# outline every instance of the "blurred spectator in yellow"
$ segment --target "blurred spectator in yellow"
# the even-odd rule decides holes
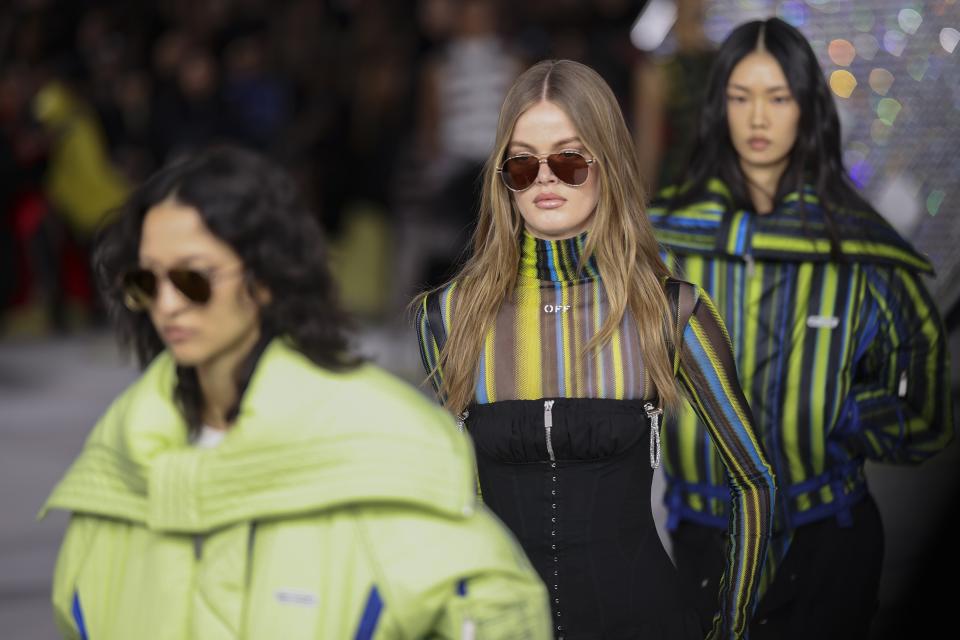
[[[41,88],[34,99],[34,116],[43,126],[50,140],[50,149],[45,181],[46,193],[52,205],[65,219],[76,234],[84,239],[91,235],[104,213],[120,205],[127,195],[128,185],[111,164],[101,126],[87,105],[60,80],[52,79]]]

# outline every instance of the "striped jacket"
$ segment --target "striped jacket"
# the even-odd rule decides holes
[[[708,196],[693,205],[667,213],[668,190],[648,211],[673,273],[703,287],[713,299],[730,332],[741,382],[778,482],[774,530],[781,533],[831,516],[848,523],[851,507],[867,494],[863,468],[865,459],[894,463],[919,463],[943,449],[953,437],[948,361],[942,323],[920,276],[933,272],[929,262],[914,251],[879,215],[871,211],[845,211],[834,215],[844,260],[832,260],[824,212],[808,189],[801,208],[799,194],[791,194],[770,216],[734,209],[723,183],[713,181]],[[724,469],[706,431],[693,412],[689,411],[666,423],[664,445],[669,527],[675,527],[681,519],[716,527],[726,526],[727,492]]]

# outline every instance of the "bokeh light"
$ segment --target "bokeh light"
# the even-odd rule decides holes
[[[830,74],[829,83],[831,88],[837,96],[844,99],[849,98],[857,85],[857,80],[849,71],[843,70],[837,70]]]
[[[953,53],[960,41],[960,31],[951,27],[941,29],[939,37],[940,44],[947,53]]]
[[[907,69],[908,73],[914,80],[918,82],[922,81],[930,65],[928,58],[921,58],[919,57],[908,62]]]
[[[870,151],[870,147],[862,142],[854,142],[849,144],[843,155],[844,164],[851,178],[858,187],[862,188],[871,179],[873,172],[873,168],[868,159]]]
[[[904,8],[898,13],[897,18],[900,28],[907,34],[912,35],[916,33],[922,23],[923,19],[919,12],[911,8]]]
[[[818,8],[823,10],[827,9],[831,2],[831,0],[806,0],[807,4]]]
[[[764,0],[737,0],[737,3],[741,9],[748,11],[755,12],[762,11],[767,9],[767,2]]]
[[[876,110],[878,118],[887,125],[892,127],[897,117],[902,110],[902,106],[900,102],[891,98],[883,98],[878,102]]]
[[[867,6],[861,6],[854,9],[853,16],[853,23],[856,30],[863,32],[869,32],[873,29],[875,22],[875,16],[873,10]]]
[[[842,39],[836,39],[831,41],[828,47],[828,54],[831,60],[836,64],[840,66],[849,66],[853,61],[856,55],[856,50],[853,45],[848,40]]]
[[[806,6],[800,2],[794,0],[790,0],[785,2],[781,2],[777,8],[777,16],[792,25],[799,28],[806,24],[807,20],[807,14],[808,10]]]
[[[866,60],[873,60],[880,46],[878,40],[871,34],[866,33],[856,34],[853,41],[854,46],[858,55]]]
[[[945,198],[945,192],[941,190],[933,190],[929,195],[926,202],[926,207],[928,212],[931,216],[935,216],[938,212]]]
[[[872,90],[879,95],[885,96],[894,82],[895,78],[891,72],[883,68],[875,68],[870,72],[869,79],[869,84]]]
[[[898,57],[902,54],[907,44],[906,37],[903,32],[893,29],[886,31],[883,37],[883,45],[885,50],[893,56]]]

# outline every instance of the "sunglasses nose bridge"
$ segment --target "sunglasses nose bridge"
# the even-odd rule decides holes
[[[556,181],[559,180],[549,163],[549,156],[544,156],[542,157],[537,157],[538,162],[537,169],[537,174],[535,182],[549,183],[551,180]],[[541,177],[546,171],[545,179],[541,179]]]
[[[173,313],[189,305],[190,302],[184,293],[177,288],[167,275],[157,278],[156,291],[154,302],[155,309],[159,312],[164,313]]]

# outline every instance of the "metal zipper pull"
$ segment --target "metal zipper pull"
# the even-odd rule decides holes
[[[755,261],[752,255],[747,254],[743,257],[746,263],[746,276],[749,278],[754,275],[755,265]]]
[[[469,416],[469,410],[465,410],[456,416],[456,423],[458,431],[462,433],[465,429],[465,424],[466,420]]]
[[[555,461],[555,457],[552,442],[552,429],[553,423],[552,410],[555,400],[544,400],[544,421],[546,444],[549,457],[551,462]]]
[[[908,378],[906,370],[901,372],[899,380],[898,394],[901,399],[907,396],[908,388]]]
[[[661,408],[655,406],[650,402],[646,402],[644,408],[647,416],[650,421],[650,460],[651,468],[655,469],[659,467],[661,455],[660,438],[660,417],[663,413]]]

